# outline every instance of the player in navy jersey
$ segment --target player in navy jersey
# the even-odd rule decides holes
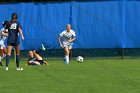
[[[29,52],[28,56],[29,54],[28,65],[44,65],[42,64],[50,65],[45,61],[44,61],[42,57],[36,52],[36,50],[32,51],[29,51]]]
[[[24,69],[19,67],[20,55],[20,40],[19,33],[21,36],[22,40],[24,40],[24,36],[22,32],[22,29],[20,23],[16,20],[18,19],[18,15],[15,13],[13,13],[11,17],[11,21],[9,22],[5,28],[6,29],[8,29],[8,34],[7,45],[7,49],[6,64],[6,70],[8,70],[8,65],[10,61],[11,52],[12,48],[13,45],[16,51],[16,62],[17,70],[22,70]]]

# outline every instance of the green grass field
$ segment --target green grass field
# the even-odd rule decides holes
[[[24,71],[16,71],[15,68],[15,63],[16,62],[12,61],[9,66],[9,72],[5,71],[5,67],[0,67],[0,93],[140,93],[140,59],[123,59],[125,60],[117,59],[105,59],[99,58],[101,59],[86,60],[82,63],[75,62],[77,61],[72,59],[70,65],[65,65],[63,64],[63,60],[58,59],[58,60],[53,59],[49,59],[48,61],[50,65],[48,66],[45,65],[41,66],[26,66],[26,61],[21,61],[21,65],[24,69]]]

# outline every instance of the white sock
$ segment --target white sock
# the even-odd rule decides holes
[[[2,59],[7,55],[5,54],[3,54]]]
[[[0,55],[0,63],[2,59],[2,58]]]
[[[69,56],[65,56],[67,64],[69,64]]]

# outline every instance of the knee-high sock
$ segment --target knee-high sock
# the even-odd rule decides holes
[[[67,64],[68,62],[69,64],[69,56],[65,56]]]
[[[16,66],[19,67],[20,56],[18,55],[16,55]]]
[[[6,55],[6,66],[7,68],[10,61],[10,56],[8,55]]]
[[[2,61],[2,57],[0,55],[0,63]]]
[[[3,54],[2,59],[5,58],[6,54]]]

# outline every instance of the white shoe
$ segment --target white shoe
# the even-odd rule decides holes
[[[18,71],[22,71],[23,69],[24,68],[17,67],[16,70]]]
[[[69,62],[65,63],[68,65],[69,65]]]
[[[6,71],[8,71],[8,67],[6,67]]]
[[[2,58],[0,55],[0,63],[2,59]]]

